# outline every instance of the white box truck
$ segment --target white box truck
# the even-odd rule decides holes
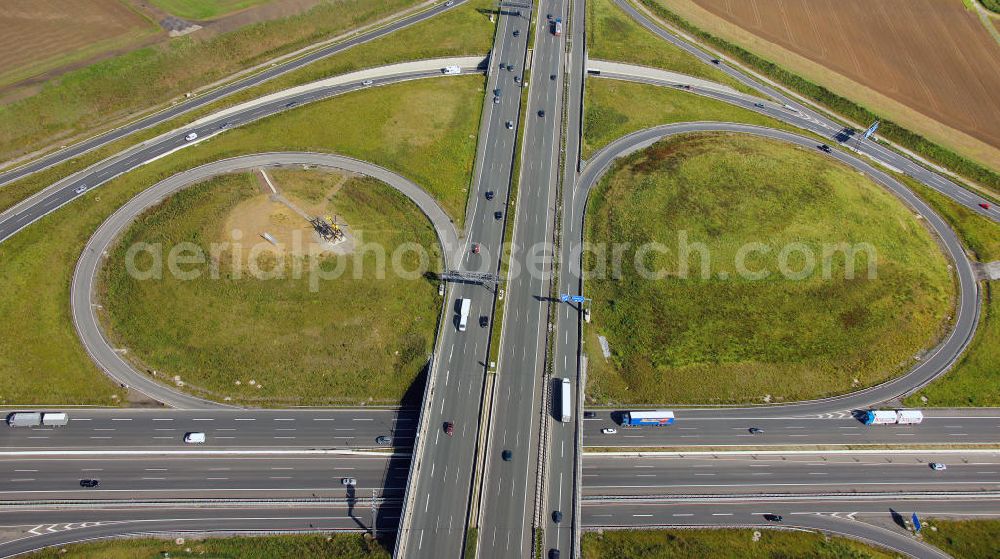
[[[467,328],[468,318],[471,306],[471,299],[464,298],[460,300],[458,331],[465,332]]]
[[[560,398],[561,402],[561,421],[565,423],[571,421],[572,417],[572,408],[571,383],[569,378],[562,378],[561,383],[561,394]]]
[[[923,418],[922,412],[918,410],[897,410],[896,414],[897,424],[918,424],[922,422]]]
[[[41,413],[37,412],[17,412],[7,415],[7,424],[11,427],[32,427],[41,425]]]
[[[897,412],[889,410],[870,410],[865,413],[863,422],[867,425],[895,424],[897,421]]]
[[[42,414],[41,424],[45,426],[64,426],[69,424],[69,418],[68,414],[60,412],[46,412]]]

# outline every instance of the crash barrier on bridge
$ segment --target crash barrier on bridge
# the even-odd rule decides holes
[[[627,503],[632,502],[647,503],[670,502],[706,502],[759,500],[765,499],[813,501],[819,499],[835,501],[845,500],[854,502],[859,498],[875,497],[880,498],[906,500],[947,499],[957,498],[968,499],[973,498],[991,500],[1000,496],[1000,491],[984,490],[986,491],[940,491],[918,492],[862,492],[840,493],[758,493],[726,494],[656,495],[583,496],[582,501],[600,503]]]

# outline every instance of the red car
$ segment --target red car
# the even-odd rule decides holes
[[[476,254],[480,253],[480,245],[479,243],[475,243],[474,245],[473,243],[472,251],[475,255]]]
[[[445,433],[449,436],[453,436],[454,432],[454,424],[451,422],[446,422],[444,426]]]
[[[990,208],[990,204],[985,202],[979,204],[980,207],[986,210],[989,210]]]

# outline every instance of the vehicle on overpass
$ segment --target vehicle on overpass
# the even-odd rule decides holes
[[[673,424],[675,419],[673,411],[656,410],[654,411],[634,411],[624,412],[622,416],[622,425],[637,426],[648,425],[661,426]]]
[[[467,298],[460,299],[459,305],[458,328],[460,332],[466,331],[471,304],[471,300]]]
[[[561,422],[569,422],[572,418],[572,407],[571,384],[569,378],[561,378],[561,395],[560,399],[561,409]]]

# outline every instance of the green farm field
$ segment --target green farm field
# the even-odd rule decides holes
[[[946,259],[920,221],[887,192],[855,172],[808,151],[774,141],[737,135],[705,134],[671,138],[621,161],[597,186],[589,201],[586,238],[591,242],[627,244],[620,275],[586,280],[593,300],[593,325],[585,332],[589,363],[588,398],[596,404],[641,403],[758,403],[791,401],[839,394],[881,382],[910,368],[915,356],[944,334],[953,307],[954,289]],[[666,248],[639,254],[638,263],[658,276],[643,276],[633,264],[638,248],[652,242]],[[612,353],[608,361],[603,356],[597,335],[606,336]],[[598,270],[599,259],[590,254],[584,270]],[[842,242],[856,250],[850,258],[838,248]]]
[[[217,17],[243,9],[272,1],[270,0],[151,0],[152,4],[173,15],[181,18],[195,20],[204,20]]]
[[[462,216],[475,155],[476,139],[484,90],[481,76],[463,76],[415,81],[365,90],[309,105],[231,131],[140,168],[114,180],[34,224],[0,245],[0,287],[7,296],[0,298],[0,315],[11,318],[0,326],[0,404],[110,404],[121,400],[122,392],[95,368],[75,335],[69,308],[69,287],[75,262],[88,237],[111,213],[138,192],[175,173],[211,161],[242,154],[281,150],[308,150],[339,153],[376,163],[407,176],[436,196],[444,207]]]
[[[1000,556],[1000,519],[955,520],[930,519],[928,529],[922,531],[924,540],[957,559],[992,559]]]

